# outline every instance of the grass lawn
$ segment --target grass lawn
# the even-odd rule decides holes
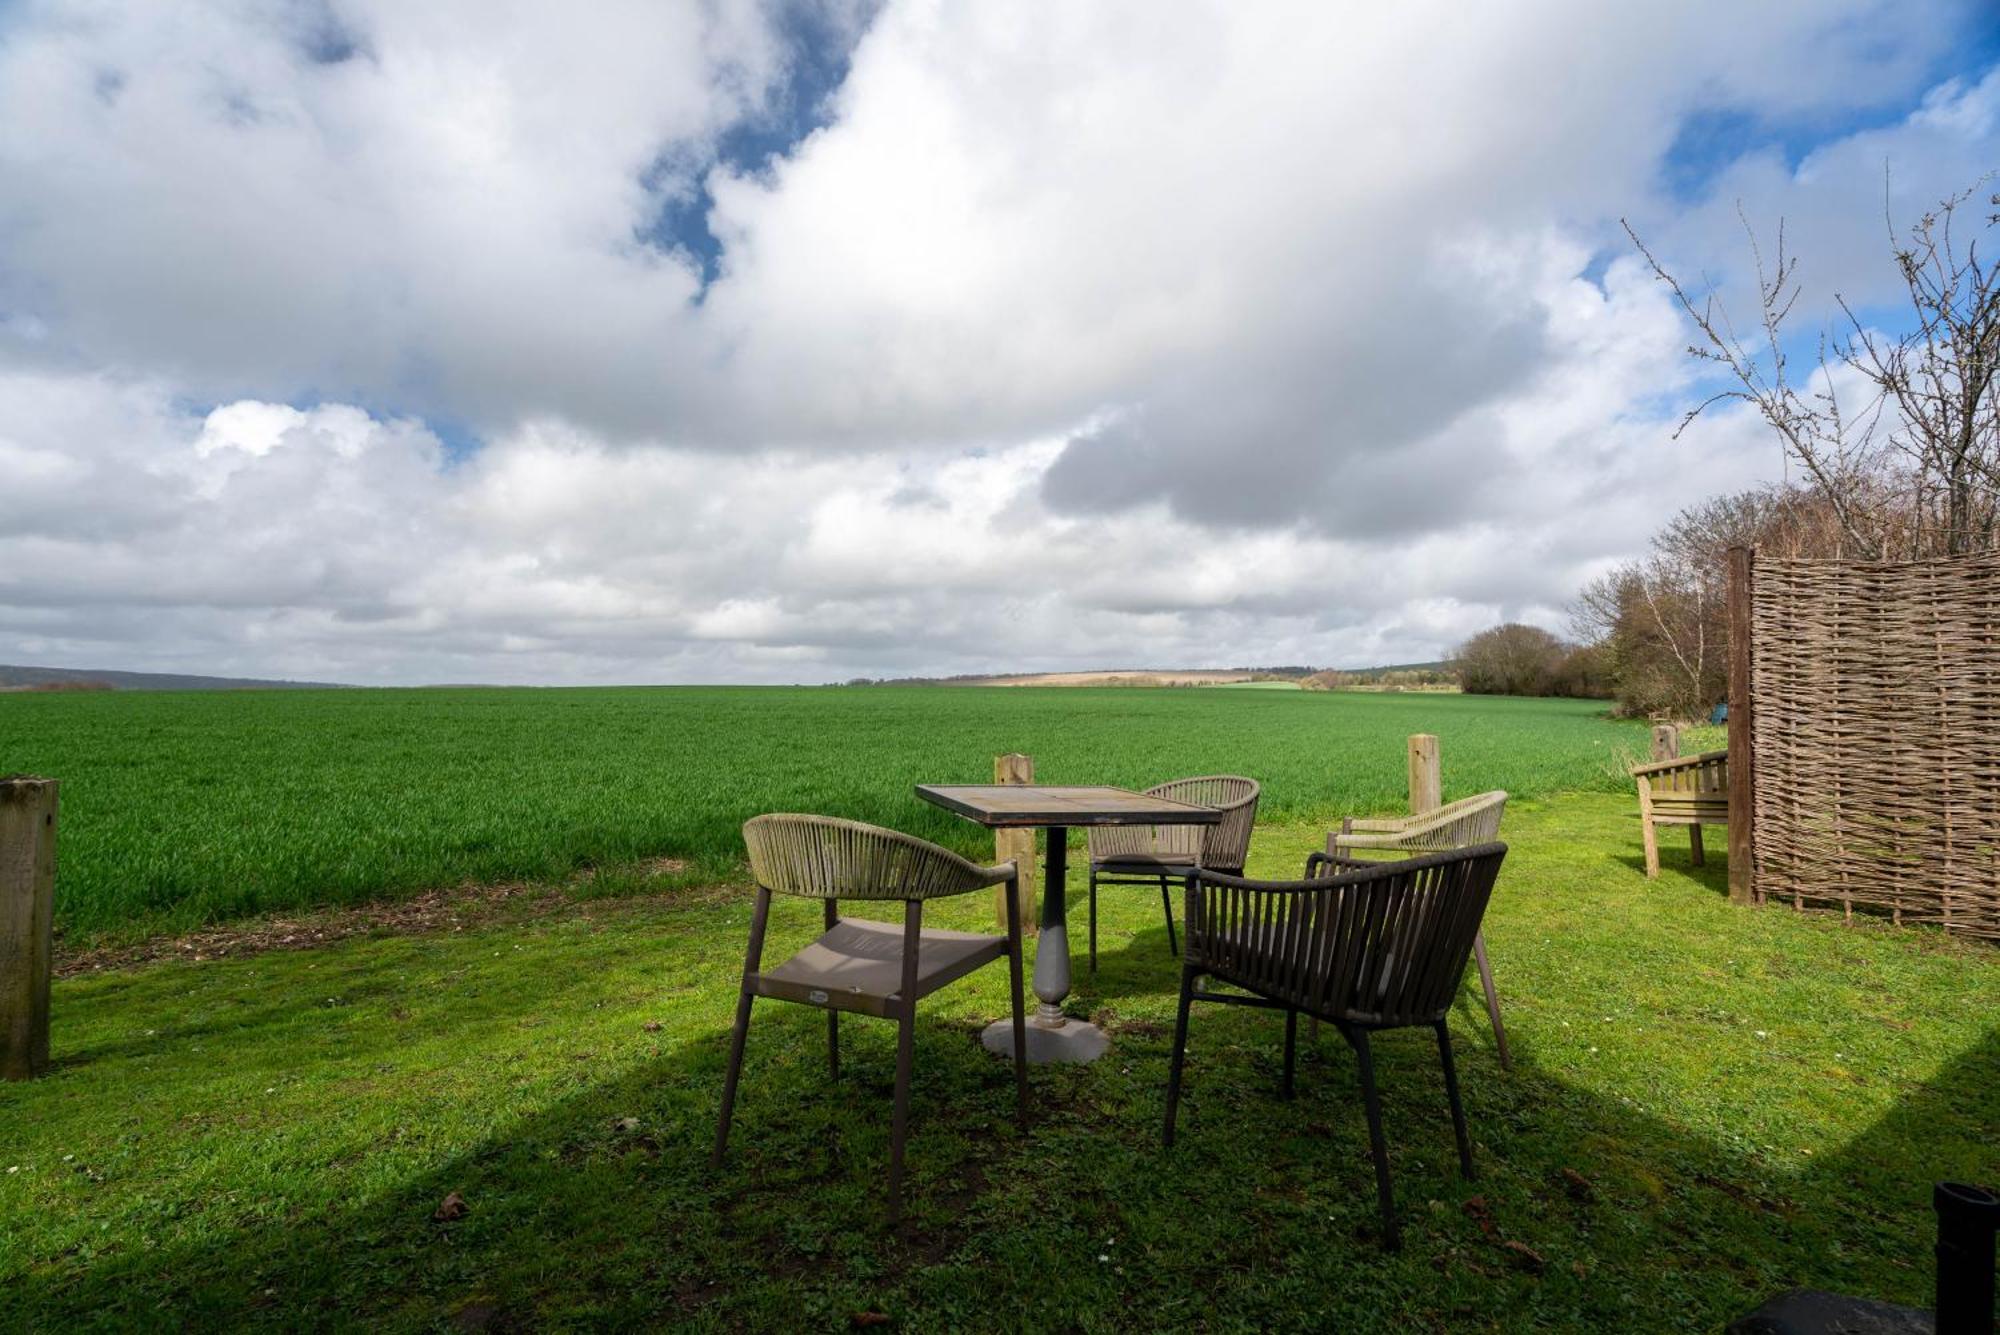
[[[2000,954],[1939,935],[1726,904],[1718,864],[1696,874],[1670,835],[1664,876],[1644,881],[1630,798],[1587,794],[1516,804],[1507,815],[1512,852],[1486,928],[1517,1060],[1499,1071],[1474,986],[1454,1018],[1480,1180],[1458,1181],[1434,1048],[1415,1030],[1377,1044],[1407,1249],[1380,1253],[1357,1076],[1334,1035],[1302,1060],[1298,1099],[1278,1099],[1281,1020],[1228,1007],[1197,1008],[1179,1146],[1158,1146],[1176,972],[1151,895],[1111,892],[1102,969],[1071,1001],[1116,1031],[1114,1053],[1092,1067],[1035,1070],[1030,1133],[1013,1129],[1008,1070],[977,1047],[976,1030],[1004,1011],[1005,968],[991,968],[931,1000],[919,1025],[909,1223],[893,1236],[881,1227],[893,1026],[849,1019],[842,1081],[826,1078],[818,1014],[760,1002],[729,1163],[715,1175],[705,1165],[750,904],[739,886],[588,903],[438,934],[357,939],[319,949],[106,971],[57,983],[54,1073],[0,1092],[0,1325],[52,1329],[192,1323],[495,1329],[616,1324],[837,1328],[872,1310],[911,1328],[1711,1328],[1781,1287],[1805,1283],[1919,1303],[1929,1299],[1932,1180],[2000,1180]],[[1252,872],[1293,871],[1320,831],[1290,823],[1259,830]],[[774,952],[808,938],[817,911],[797,904],[776,921]],[[937,916],[976,927],[992,901],[982,893]],[[468,1207],[456,1222],[432,1218],[453,1191]]]
[[[1026,751],[1044,782],[1146,785],[1177,774],[1248,773],[1263,781],[1266,818],[1302,821],[1402,802],[1405,736],[1423,730],[1441,735],[1448,798],[1499,786],[1526,795],[1578,788],[1630,788],[1621,763],[1647,746],[1643,724],[1605,721],[1600,702],[1259,690],[1099,688],[701,688],[578,690],[507,689],[21,694],[0,696],[0,771],[45,774],[63,781],[58,928],[71,941],[140,937],[251,913],[364,900],[473,880],[558,879],[579,870],[669,857],[689,862],[697,880],[741,875],[740,822],[759,811],[806,810],[876,821],[973,849],[975,828],[912,797],[917,782],[990,782],[995,754]]]

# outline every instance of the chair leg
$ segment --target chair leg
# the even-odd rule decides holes
[[[1642,834],[1645,863],[1645,873],[1648,878],[1658,878],[1660,867],[1657,833],[1653,821],[1648,817],[1642,816]]]
[[[1284,1098],[1289,1099],[1294,1096],[1295,1086],[1296,1045],[1298,1014],[1297,1009],[1288,1009],[1286,1013],[1286,1025],[1282,1093]]]
[[[838,1012],[830,1009],[827,1014],[828,1064],[830,1078],[838,1079],[840,1073],[838,1019]],[[824,903],[824,927],[830,932],[838,923],[837,901],[828,898]]]
[[[1163,1137],[1163,1146],[1170,1149],[1174,1143],[1176,1119],[1181,1088],[1190,1008],[1193,994],[1194,971],[1184,965],[1178,1006],[1175,1033],[1171,1057]]]
[[[1367,1031],[1358,1028],[1347,1030],[1346,1034],[1358,1057],[1378,1189],[1378,1204],[1384,1230],[1384,1247],[1388,1250],[1400,1250],[1401,1240],[1393,1203],[1390,1172],[1380,1104]]]
[[[719,1166],[724,1156],[730,1130],[754,995],[746,987],[740,991],[722,1097],[717,1135],[711,1158],[711,1166]]]
[[[1502,1018],[1497,991],[1481,931],[1474,936],[1474,955],[1485,998],[1490,1021],[1495,1037],[1499,1061],[1503,1070],[1511,1070],[1511,1056]]]
[[[1476,1176],[1473,1165],[1472,1152],[1457,1079],[1452,1046],[1446,1021],[1438,1021],[1435,1028],[1463,1177],[1470,1181]]]
[[[1705,864],[1702,830],[1699,824],[1689,825],[1692,865],[1699,867]]]
[[[1011,881],[1007,885],[1008,901],[1009,959],[1015,1072],[1017,1088],[1017,1119],[1019,1125],[1024,1132],[1028,1125],[1028,1092],[1026,1064],[1026,1033],[1024,1007],[1024,972],[1022,930],[1017,882]]]
[[[889,1191],[889,1221],[892,1225],[900,1222],[902,1214],[902,1184],[908,1124],[908,1110],[913,1059],[914,1015],[906,1013],[899,1022],[897,1060],[894,1093]]]
[[[1089,904],[1088,918],[1089,958],[1089,971],[1094,974],[1097,968],[1098,900],[1098,878],[1094,868],[1089,878],[1088,900]]]
[[[902,1191],[913,1058],[917,966],[922,900],[906,901],[903,970],[893,1111],[888,1220],[892,1226],[902,1219]]]
[[[750,979],[759,969],[770,904],[770,892],[760,887],[757,893],[743,979],[741,983],[721,1106],[716,1140],[711,1159],[712,1166],[719,1166],[726,1150],[754,996]]]
[[[1179,950],[1176,937],[1169,878],[1161,877],[1160,884],[1170,949],[1170,953],[1178,958]]]

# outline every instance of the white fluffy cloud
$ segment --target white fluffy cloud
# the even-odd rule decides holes
[[[355,680],[793,680],[1046,666],[1425,659],[1503,615],[1554,624],[1577,581],[1634,549],[1674,505],[1778,471],[1773,447],[1726,413],[1670,447],[1670,425],[1692,390],[1675,313],[1615,240],[1627,215],[1678,265],[1729,275],[1742,253],[1734,200],[1762,221],[1789,215],[1817,287],[1879,301],[1884,164],[1900,209],[1973,182],[2000,145],[2000,72],[1939,84],[1939,65],[1981,18],[1975,6],[1848,0],[1607,14],[1599,5],[1183,8],[1166,24],[1156,7],[839,6],[822,27],[857,41],[822,128],[755,170],[726,155],[731,129],[775,116],[799,70],[795,8],[756,5],[467,8],[356,3],[27,7],[0,18],[0,660],[253,672]],[[1702,116],[1762,127],[1694,193],[1668,191],[1664,161]],[[654,225],[706,189],[722,256],[712,284]]]

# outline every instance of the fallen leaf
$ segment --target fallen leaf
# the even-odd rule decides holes
[[[469,1213],[469,1207],[460,1193],[453,1191],[446,1196],[433,1213],[433,1220],[440,1222],[448,1222],[461,1219]]]
[[[872,1309],[851,1314],[851,1324],[858,1328],[876,1327],[891,1324],[893,1319],[889,1315]]]
[[[1484,1234],[1489,1238],[1497,1237],[1497,1230],[1486,1198],[1482,1195],[1477,1195],[1464,1202],[1462,1208],[1478,1225]]]
[[[1568,1194],[1575,1200],[1582,1203],[1589,1203],[1595,1199],[1594,1185],[1580,1173],[1570,1167],[1565,1167],[1560,1171]]]
[[[656,1020],[652,1020],[644,1023],[643,1028],[644,1032],[658,1032],[662,1030],[663,1026],[661,1022]]]
[[[1524,1268],[1540,1273],[1545,1269],[1546,1261],[1540,1254],[1526,1244],[1515,1240],[1507,1240],[1501,1244],[1506,1249],[1516,1254]]]
[[[616,1126],[622,1132],[630,1133],[639,1130],[641,1124],[638,1118],[629,1116],[618,1119]]]

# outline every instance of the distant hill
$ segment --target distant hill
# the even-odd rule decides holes
[[[1226,669],[1119,669],[1040,673],[970,674],[941,678],[852,679],[846,685],[920,685],[988,687],[1053,686],[1128,686],[1139,687],[1188,686],[1279,687],[1315,689],[1457,691],[1456,666],[1447,660],[1350,669],[1314,669],[1308,666],[1247,667]]]
[[[846,685],[918,685],[996,687],[1037,686],[1211,686],[1261,684],[1296,685],[1314,670],[1308,666],[1282,666],[1274,667],[1218,669],[1174,669],[1140,668],[1040,673],[970,674],[940,678],[911,677],[878,679],[856,678]]]
[[[118,690],[222,690],[323,688],[335,685],[330,683],[234,678],[180,674],[6,665],[0,665],[0,691],[113,689]]]

